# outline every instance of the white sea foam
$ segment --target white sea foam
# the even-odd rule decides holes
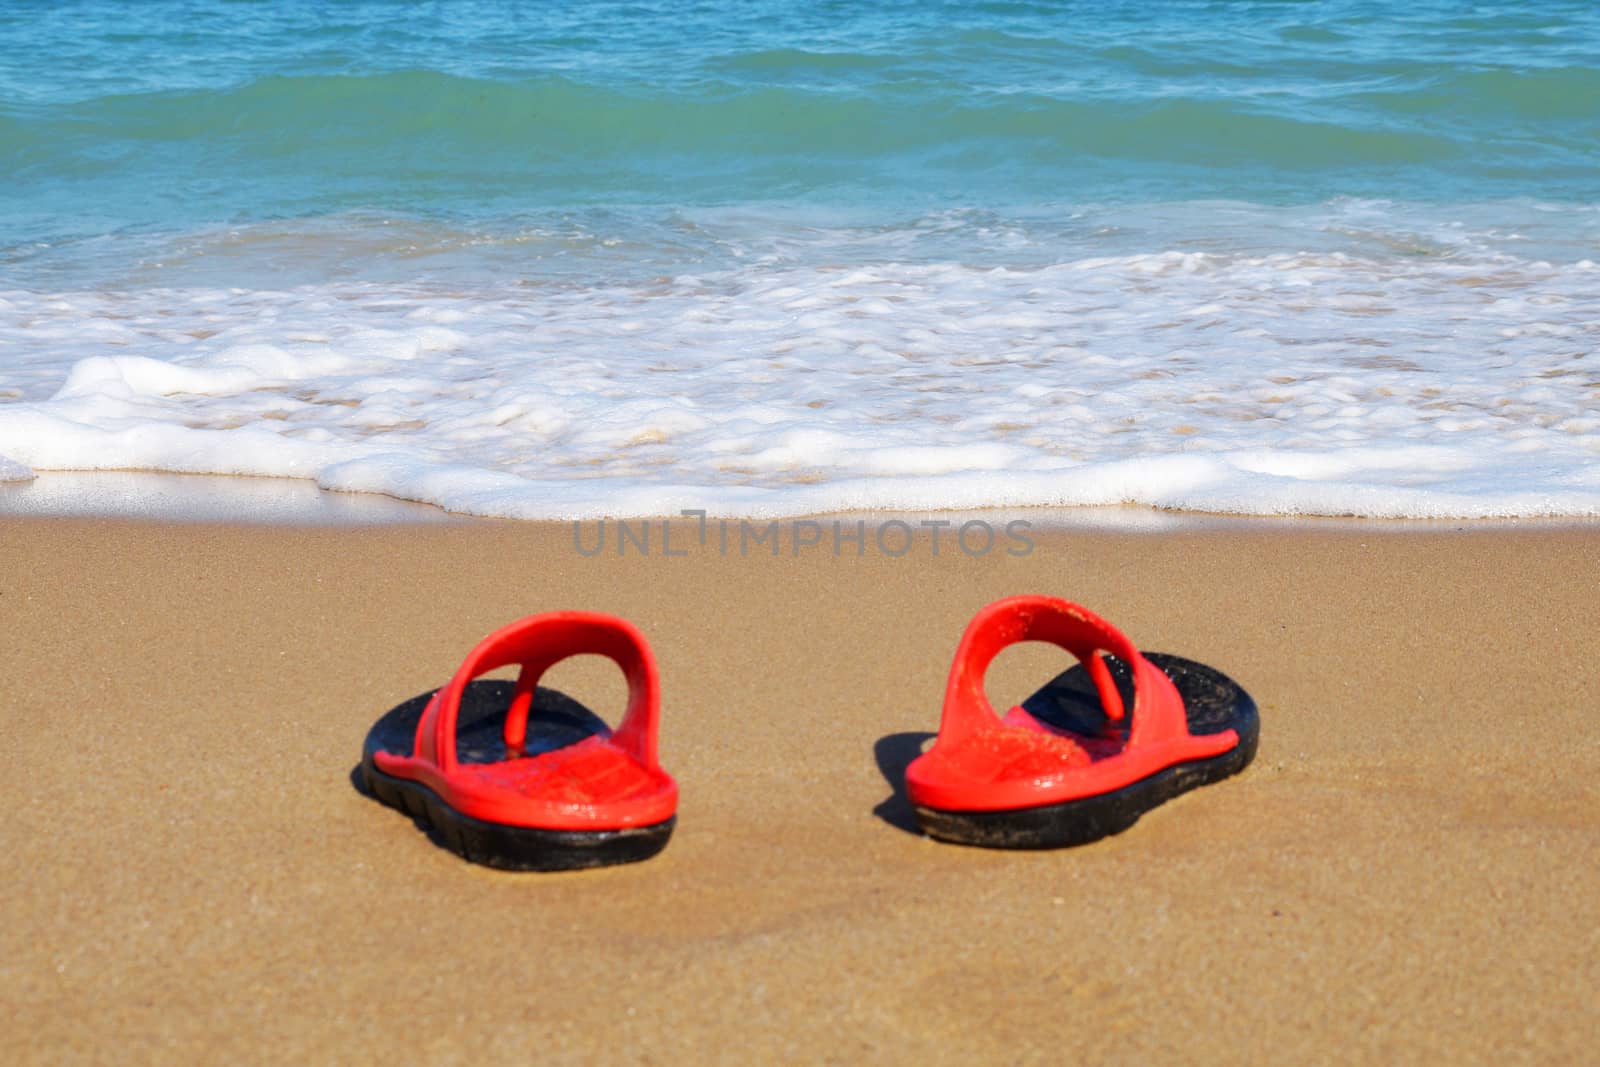
[[[0,480],[35,469],[144,469],[304,477],[332,489],[379,492],[475,514],[534,517],[670,514],[686,508],[757,517],[864,508],[895,510],[1132,503],[1214,512],[1437,517],[1600,514],[1600,268],[1590,261],[1551,263],[1498,251],[1421,255],[1321,251],[1263,254],[1182,251],[1087,258],[1017,270],[932,263],[736,267],[644,281],[402,285],[334,281],[282,291],[184,288],[0,293]]]
[[[15,482],[32,480],[35,476],[34,472],[27,466],[0,454],[0,482]]]

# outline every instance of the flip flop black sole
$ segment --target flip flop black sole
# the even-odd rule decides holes
[[[431,691],[407,701],[384,715],[369,732],[364,747],[360,774],[365,793],[410,817],[440,845],[472,862],[503,870],[526,871],[572,870],[641,861],[657,854],[667,845],[677,818],[646,826],[597,831],[578,831],[519,826],[484,821],[457,811],[423,783],[386,774],[377,768],[374,758],[376,751],[411,754],[417,725],[432,695]],[[458,722],[457,758],[462,762],[497,762],[506,758],[501,731],[514,687],[509,681],[470,682],[463,695]],[[530,711],[525,752],[532,754],[567,746],[592,735],[608,733],[605,723],[583,706],[556,691],[539,688]]]
[[[915,806],[915,812],[924,833],[944,841],[981,847],[1015,849],[1052,849],[1086,844],[1129,829],[1144,814],[1180,794],[1238,773],[1254,758],[1259,736],[1259,712],[1252,698],[1231,679],[1212,668],[1171,654],[1145,653],[1147,659],[1171,678],[1183,699],[1191,735],[1206,735],[1234,729],[1239,737],[1236,747],[1211,758],[1175,764],[1153,775],[1107,793],[1049,805],[993,811],[958,811]],[[1061,674],[1021,705],[1039,721],[1088,737],[1101,736],[1107,723],[1092,681],[1081,665]],[[1131,673],[1123,662],[1107,655],[1107,664],[1127,708],[1133,701]]]

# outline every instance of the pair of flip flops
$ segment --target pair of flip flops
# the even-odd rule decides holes
[[[1240,771],[1255,754],[1259,722],[1255,703],[1235,682],[1210,667],[1176,656],[1140,652],[1124,635],[1087,609],[1053,597],[1018,595],[986,606],[968,625],[951,667],[938,738],[906,771],[906,791],[924,832],[943,841],[998,848],[1052,848],[1086,843],[1127,829],[1144,813],[1174,796]],[[469,860],[503,869],[552,871],[644,860],[665,848],[675,822],[678,788],[658,761],[659,685],[654,658],[641,631],[620,618],[585,612],[556,612],[527,618],[495,632],[475,647],[446,687],[403,703],[382,717],[367,736],[360,773],[368,793],[434,831],[437,840]],[[1001,650],[1019,641],[1048,641],[1080,661],[1001,718],[984,696],[984,673]],[[537,684],[554,663],[579,654],[601,654],[619,664],[629,684],[629,706],[615,731],[576,702]],[[481,674],[520,665],[517,681],[478,680]]]

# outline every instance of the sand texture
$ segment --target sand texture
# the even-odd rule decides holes
[[[1156,533],[1073,531],[1039,535],[1031,555],[972,557],[920,543],[903,558],[779,554],[578,555],[569,525],[497,523],[304,529],[17,517],[0,522],[1,748],[7,760],[0,1015],[6,1062],[897,1062],[901,1063],[1595,1061],[1600,1032],[1600,526],[1479,528],[1254,523]],[[988,600],[1020,591],[1059,594],[1097,610],[1146,647],[1217,665],[1249,688],[1263,711],[1260,755],[1242,775],[1172,801],[1120,836],[1073,851],[1010,854],[940,845],[911,831],[898,773],[936,724],[949,659],[966,619]],[[664,682],[662,760],[683,789],[677,833],[662,855],[641,865],[554,875],[510,875],[468,865],[351,785],[364,733],[388,707],[444,682],[478,638],[518,616],[561,607],[625,614],[651,637]],[[1058,650],[1035,645],[1005,652],[989,676],[993,700],[1015,703],[1065,665]],[[605,663],[584,660],[557,667],[547,682],[615,719],[625,687]]]

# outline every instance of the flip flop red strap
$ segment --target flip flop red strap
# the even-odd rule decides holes
[[[984,676],[995,657],[1008,646],[1025,641],[1044,641],[1066,650],[1083,663],[1097,690],[1108,719],[1119,720],[1125,715],[1121,697],[1099,652],[1109,652],[1131,666],[1134,676],[1134,704],[1129,747],[1187,733],[1182,703],[1169,679],[1142,656],[1126,636],[1088,609],[1058,598],[1026,594],[999,600],[980,610],[964,632],[949,674],[939,733],[939,742],[957,743],[975,734],[1000,727],[1000,720],[984,692]]]
[[[554,664],[575,655],[596,654],[610,658],[622,669],[629,687],[628,708],[610,740],[651,770],[658,768],[657,741],[659,710],[659,680],[654,657],[641,631],[624,619],[599,613],[564,611],[526,617],[489,635],[471,651],[448,685],[436,693],[418,724],[414,752],[416,757],[433,763],[448,775],[457,766],[456,735],[460,701],[468,683],[480,675],[514,663],[522,665],[503,729],[508,755],[521,755],[529,710],[538,681]]]

